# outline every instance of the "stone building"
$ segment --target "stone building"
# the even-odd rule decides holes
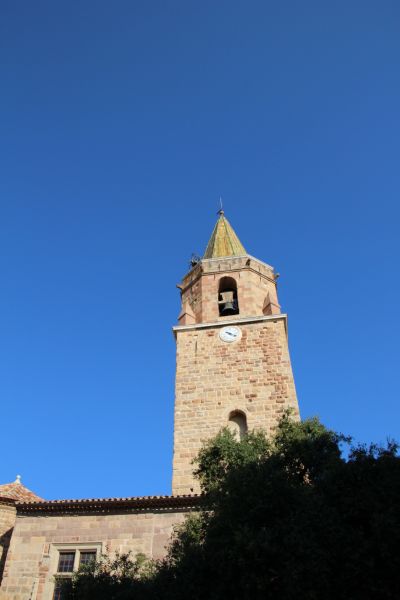
[[[176,340],[176,369],[173,480],[171,496],[68,500],[43,500],[23,486],[19,478],[14,483],[0,486],[0,600],[60,600],[57,578],[68,577],[81,564],[106,551],[141,552],[150,557],[162,557],[174,526],[182,521],[187,513],[196,509],[201,501],[197,484],[193,478],[191,461],[201,447],[202,441],[213,436],[224,426],[230,427],[240,438],[248,429],[261,428],[271,433],[284,410],[290,406],[298,418],[298,407],[287,342],[287,316],[281,312],[277,295],[277,277],[272,267],[248,254],[221,210],[203,258],[193,260],[190,270],[179,285],[182,303],[177,325],[173,329]]]

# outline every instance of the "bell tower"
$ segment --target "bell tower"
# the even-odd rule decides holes
[[[261,428],[271,433],[284,410],[290,406],[298,417],[299,412],[287,341],[287,316],[281,313],[277,295],[276,276],[272,267],[248,254],[221,209],[203,258],[195,263],[179,285],[182,305],[177,325],[173,328],[177,343],[173,475],[172,494],[188,494],[199,489],[192,475],[193,467],[191,463],[205,440],[214,436],[224,426],[230,427],[241,437],[249,429]]]

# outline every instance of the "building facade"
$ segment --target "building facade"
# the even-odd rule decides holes
[[[284,410],[291,407],[295,419],[299,413],[287,342],[287,317],[281,313],[277,295],[277,278],[272,267],[248,254],[221,210],[203,258],[194,260],[179,286],[181,294],[181,309],[177,324],[173,329],[177,345],[175,401],[173,478],[172,496],[45,501],[22,485],[20,480],[0,487],[0,600],[60,600],[57,579],[69,576],[82,564],[105,552],[122,552],[143,553],[149,557],[158,558],[163,556],[174,526],[181,522],[190,511],[197,510],[201,502],[198,486],[192,475],[192,462],[204,441],[212,437],[223,427],[230,427],[240,438],[249,429],[262,429],[271,434]]]

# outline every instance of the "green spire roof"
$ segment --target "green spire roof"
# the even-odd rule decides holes
[[[219,213],[219,218],[215,226],[203,257],[205,259],[234,256],[241,256],[246,254],[245,250],[232,227],[225,217],[222,209]]]

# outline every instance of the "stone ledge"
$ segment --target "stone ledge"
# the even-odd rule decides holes
[[[247,317],[223,320],[224,321],[217,321],[205,323],[197,323],[189,325],[177,325],[172,328],[175,336],[177,332],[182,331],[220,327],[223,327],[229,325],[233,325],[271,321],[283,320],[285,323],[285,328],[287,331],[287,314],[282,313],[274,315]]]

